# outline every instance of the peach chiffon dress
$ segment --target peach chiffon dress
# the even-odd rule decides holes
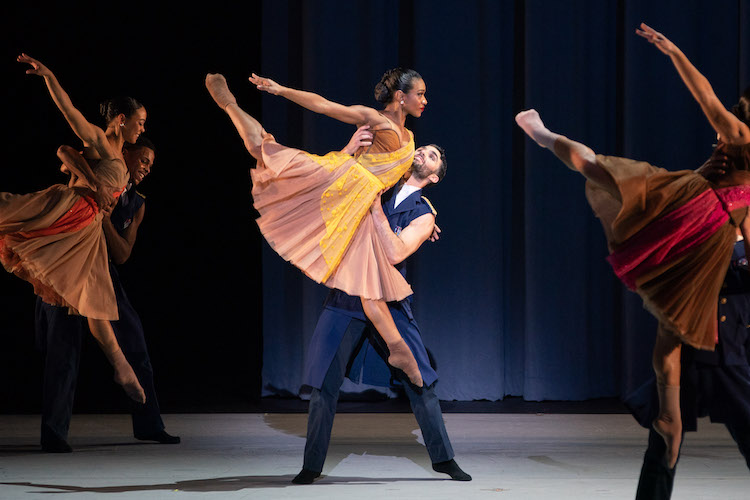
[[[408,144],[402,145],[395,129],[375,130],[372,144],[366,151],[360,150],[353,156],[338,152],[333,152],[320,156],[278,144],[268,133],[259,147],[261,158],[252,172],[254,206],[261,215],[257,220],[260,230],[270,245],[281,257],[290,262],[315,281],[353,296],[386,301],[402,300],[413,292],[402,275],[389,262],[374,227],[370,207],[379,192],[396,184],[411,166],[414,152],[414,140],[410,131]]]
[[[31,283],[36,294],[49,304],[68,307],[71,313],[95,319],[118,320],[118,311],[113,287],[109,273],[106,240],[101,226],[102,218],[99,208],[89,194],[89,187],[84,180],[78,179],[73,187],[58,184],[38,192],[22,195],[0,192],[0,260],[6,270]],[[98,178],[118,197],[128,180],[128,172],[123,162],[116,160],[88,160]]]
[[[750,186],[744,183],[734,184],[729,177],[722,182],[713,183],[691,170],[669,171],[636,160],[597,155],[597,163],[610,173],[617,186],[618,193],[610,193],[589,182],[586,187],[587,200],[603,225],[611,253],[608,260],[621,280],[640,295],[646,308],[659,320],[660,328],[676,335],[684,342],[698,349],[714,350],[717,337],[717,309],[718,297],[736,240],[736,229],[746,214],[750,203]],[[750,169],[750,145],[730,146],[721,144],[713,154],[726,154],[737,172]]]

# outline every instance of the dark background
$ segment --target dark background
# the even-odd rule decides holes
[[[341,103],[375,105],[371,90],[385,69],[399,65],[417,68],[427,82],[429,103],[423,119],[406,121],[420,144],[436,142],[448,150],[449,168],[445,182],[427,193],[437,208],[445,237],[421,250],[409,273],[417,295],[416,309],[426,342],[438,361],[442,400],[496,400],[513,395],[528,400],[583,400],[624,395],[649,375],[654,326],[635,295],[625,292],[604,262],[605,240],[583,197],[583,183],[543,150],[531,145],[512,122],[516,111],[536,106],[549,126],[604,153],[643,159],[672,170],[698,167],[710,153],[714,134],[666,57],[633,34],[643,20],[673,39],[712,83],[721,101],[730,106],[750,80],[750,8],[743,0],[479,1],[315,1],[250,2],[171,7],[27,4],[7,9],[2,21],[2,75],[5,84],[2,191],[31,192],[62,180],[54,153],[60,144],[79,144],[50,99],[41,78],[26,75],[14,58],[22,51],[50,66],[83,114],[94,121],[100,100],[123,93],[138,98],[148,109],[147,133],[157,146],[155,168],[139,189],[148,196],[146,214],[133,255],[121,273],[128,294],[144,323],[163,411],[240,411],[255,408],[261,395],[296,396],[305,346],[326,292],[269,251],[255,225],[247,171],[254,163],[226,118],[206,93],[202,80],[207,72],[224,72],[242,107],[259,118],[280,142],[321,154],[344,145],[353,129],[253,90],[245,78],[254,70],[294,87],[313,90]],[[0,311],[0,412],[36,412],[40,401],[41,359],[33,347],[33,296],[29,285],[2,272]],[[120,409],[123,397],[111,381],[111,370],[89,338],[82,363],[76,411],[104,411]]]

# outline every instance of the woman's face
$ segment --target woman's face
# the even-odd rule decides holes
[[[144,106],[135,111],[132,115],[124,120],[122,129],[121,131],[125,140],[129,143],[134,144],[137,140],[139,135],[145,132],[145,125],[147,114]]]
[[[412,82],[412,87],[408,92],[403,94],[404,109],[409,115],[419,118],[423,112],[427,103],[427,100],[425,96],[426,92],[426,85],[422,79],[415,78]]]

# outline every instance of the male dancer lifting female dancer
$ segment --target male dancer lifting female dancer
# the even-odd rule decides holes
[[[388,363],[404,371],[413,385],[422,387],[423,382],[416,360],[395,325],[385,302],[402,300],[412,293],[409,285],[389,261],[378,234],[370,209],[378,194],[396,183],[410,167],[414,153],[414,135],[404,127],[407,114],[419,118],[427,104],[425,83],[416,71],[398,68],[387,71],[375,88],[375,98],[385,106],[382,112],[362,105],[346,106],[332,102],[316,94],[284,87],[271,80],[253,74],[249,79],[258,89],[284,97],[308,109],[357,126],[368,126],[373,138],[372,145],[359,151],[354,156],[340,152],[332,152],[322,157],[277,144],[258,122],[238,106],[222,75],[211,74],[206,77],[206,86],[218,106],[228,114],[250,153],[259,162],[252,171],[254,207],[260,212],[258,223],[262,233],[274,250],[317,282],[361,298],[365,313],[386,343],[389,353]]]
[[[735,242],[738,226],[745,239],[746,250],[750,250],[750,214],[750,89],[745,90],[739,104],[729,111],[721,103],[707,80],[671,41],[645,24],[636,32],[670,57],[678,72],[718,135],[719,143],[712,156],[726,156],[728,166],[723,174],[706,178],[691,170],[672,172],[633,160],[597,155],[584,145],[552,132],[546,128],[535,110],[524,111],[516,116],[517,123],[539,145],[549,149],[571,169],[578,171],[587,178],[586,193],[590,205],[603,224],[611,253],[608,259],[620,279],[643,298],[645,307],[660,321],[652,358],[659,395],[659,414],[652,424],[654,429],[665,440],[667,464],[673,469],[677,459],[682,435],[679,391],[681,342],[696,348],[714,350],[717,336],[717,299]]]
[[[130,98],[109,101],[101,107],[107,126],[105,131],[89,122],[74,105],[51,71],[42,63],[22,53],[17,60],[31,66],[25,73],[42,76],[52,98],[75,133],[84,143],[84,158],[73,148],[63,145],[57,152],[71,178],[69,185],[58,184],[39,192],[22,195],[0,192],[0,260],[6,269],[32,284],[35,293],[48,303],[66,307],[73,313],[86,317],[90,330],[114,369],[116,382],[122,386],[130,398],[140,402],[145,402],[145,394],[118,344],[109,321],[119,319],[114,290],[109,274],[107,248],[102,226],[102,208],[108,207],[122,192],[129,178],[122,153],[124,141],[134,142],[145,129],[146,112],[142,105]]]

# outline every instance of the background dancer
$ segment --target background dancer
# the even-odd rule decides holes
[[[716,307],[724,269],[728,268],[737,227],[741,229],[747,243],[750,232],[750,219],[747,214],[750,201],[750,118],[739,104],[732,113],[720,103],[708,82],[677,47],[661,34],[643,24],[637,32],[668,55],[719,136],[720,142],[714,153],[728,156],[726,173],[710,181],[691,170],[671,172],[638,161],[597,155],[586,146],[550,131],[545,127],[535,109],[519,113],[515,119],[526,133],[541,146],[549,149],[570,168],[583,174],[587,180],[587,199],[603,225],[611,252],[609,260],[619,278],[642,297],[647,308],[660,322],[653,354],[653,365],[656,374],[660,411],[653,423],[654,430],[665,440],[667,463],[671,469],[677,461],[682,432],[679,402],[680,366],[680,346],[683,342],[700,349],[713,350],[716,342]]]
[[[102,222],[110,258],[109,269],[115,292],[120,320],[111,322],[114,332],[126,358],[133,368],[146,394],[146,404],[130,403],[134,436],[141,440],[152,440],[164,444],[177,444],[180,439],[167,433],[161,416],[153,379],[153,372],[140,319],[125,293],[115,264],[122,265],[130,256],[145,214],[145,197],[135,190],[151,171],[155,157],[155,147],[141,134],[135,144],[125,143],[123,154],[130,176],[129,184],[112,210],[106,210]],[[36,321],[37,347],[45,353],[41,432],[41,446],[45,452],[72,452],[67,438],[72,412],[85,323],[80,316],[69,315],[66,308],[48,304],[37,297],[36,308]]]
[[[16,59],[31,66],[26,73],[43,77],[53,100],[85,147],[85,161],[73,148],[62,146],[57,155],[76,176],[73,186],[55,185],[40,192],[23,195],[0,193],[0,258],[6,270],[33,284],[35,293],[48,303],[63,306],[87,318],[90,330],[114,368],[115,380],[133,400],[144,402],[145,396],[135,374],[121,351],[109,321],[118,318],[115,294],[107,268],[107,248],[101,225],[100,208],[107,206],[124,190],[128,175],[121,150],[125,141],[135,142],[144,129],[146,111],[137,101],[127,98],[106,102],[102,109],[107,126],[106,131],[90,123],[74,106],[52,72],[37,60],[23,54]]]

